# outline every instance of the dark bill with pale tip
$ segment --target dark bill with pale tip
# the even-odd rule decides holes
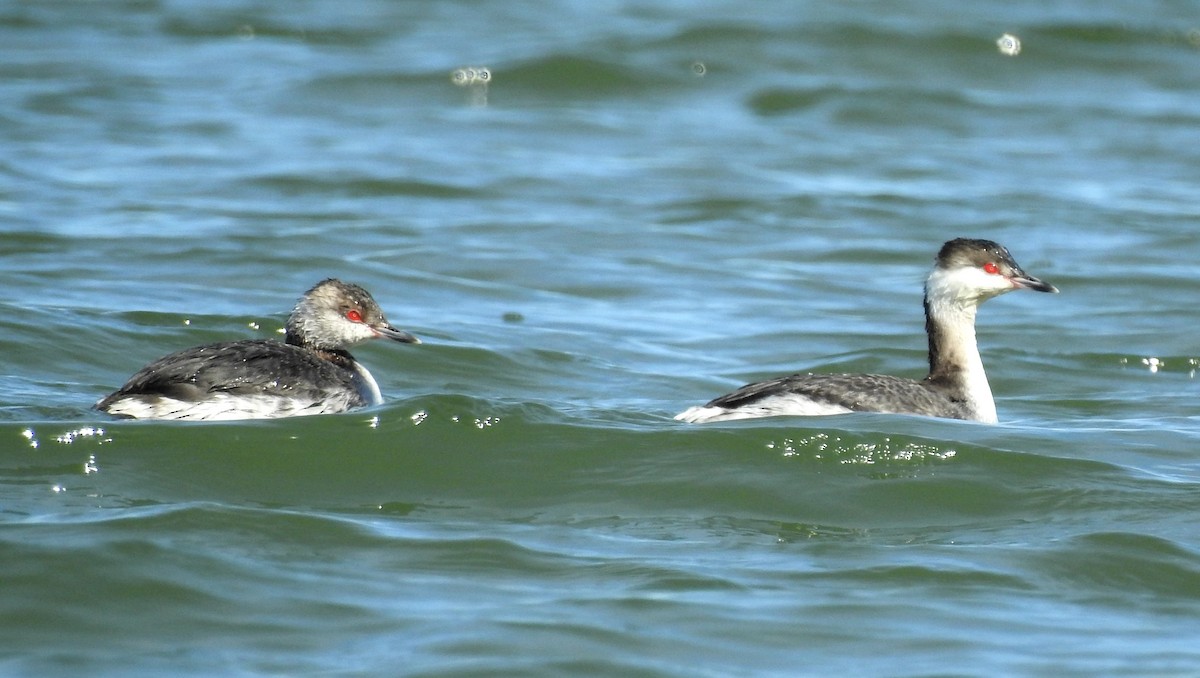
[[[382,336],[389,339],[404,343],[417,344],[422,343],[417,337],[405,331],[396,329],[389,326],[382,327],[374,327],[372,328]]]
[[[1025,274],[1011,278],[1012,282],[1019,287],[1035,291],[1051,293],[1058,293],[1059,291],[1056,287],[1035,277]]]

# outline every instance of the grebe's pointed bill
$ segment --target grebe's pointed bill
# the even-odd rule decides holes
[[[422,343],[417,337],[405,331],[396,329],[386,324],[384,324],[371,327],[381,337],[393,340],[401,343],[418,344]]]
[[[1052,293],[1058,293],[1059,291],[1056,287],[1036,277],[1028,275],[1024,271],[1018,270],[1016,274],[1010,277],[1010,281],[1018,288],[1041,292]]]

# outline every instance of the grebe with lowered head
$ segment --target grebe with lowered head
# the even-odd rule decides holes
[[[367,340],[385,338],[404,343],[421,343],[415,336],[390,326],[375,300],[363,287],[328,278],[304,293],[286,321],[284,342],[268,340],[247,340],[217,343],[190,348],[158,359],[133,375],[123,387],[96,403],[97,409],[119,417],[191,420],[225,420],[271,418],[340,412],[383,403],[379,387],[366,368],[355,360],[346,348]]]
[[[960,238],[945,243],[936,257],[934,268],[926,280],[924,303],[929,352],[929,375],[920,381],[885,375],[859,374],[797,374],[748,385],[677,415],[675,419],[691,423],[786,415],[822,415],[855,412],[897,413],[997,423],[995,404],[976,342],[975,319],[978,306],[990,298],[1018,289],[1057,293],[1056,287],[1025,273],[1004,247],[992,241]]]

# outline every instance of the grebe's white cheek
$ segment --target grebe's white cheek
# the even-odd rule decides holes
[[[354,323],[353,331],[354,341],[357,342],[365,341],[376,338],[380,336],[373,328],[363,323]]]
[[[927,285],[927,294],[932,301],[938,304],[959,305],[963,304],[976,305],[1013,289],[1011,282],[1004,275],[990,274],[976,266],[964,266],[959,268],[934,270],[929,277]]]
[[[1013,290],[1014,286],[1009,278],[999,273],[989,273],[979,268],[967,269],[973,273],[971,284],[976,288],[981,299],[988,299]]]

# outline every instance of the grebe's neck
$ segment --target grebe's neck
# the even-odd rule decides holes
[[[974,419],[990,423],[998,421],[994,400],[978,348],[975,327],[977,303],[954,298],[938,297],[928,291],[924,301],[929,353],[929,374],[925,381],[944,389],[955,400],[961,400],[972,411]]]

